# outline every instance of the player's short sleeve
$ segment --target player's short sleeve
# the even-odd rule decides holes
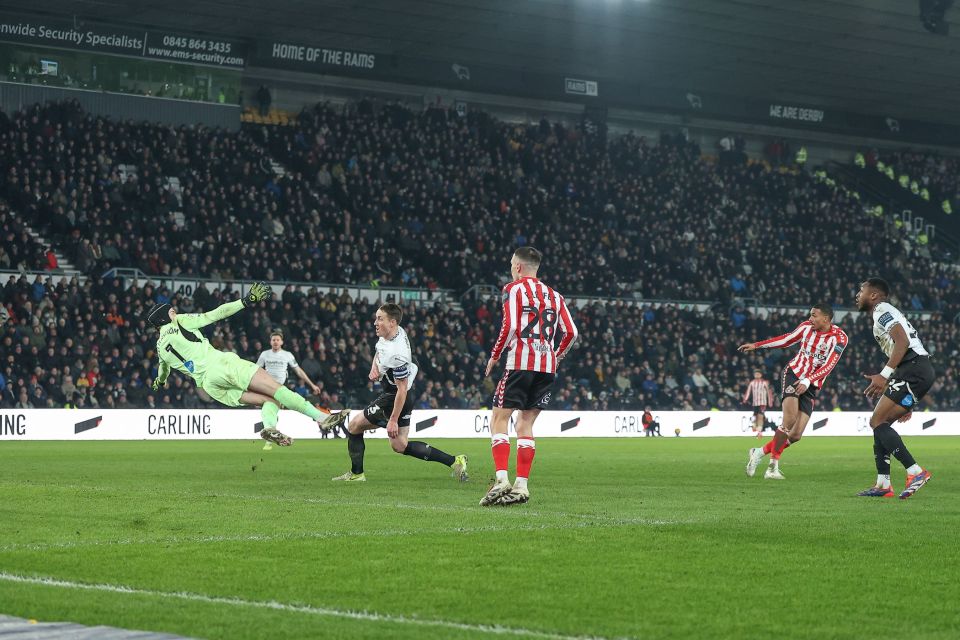
[[[901,316],[900,312],[890,305],[878,305],[879,308],[874,312],[874,320],[882,328],[885,333],[889,333],[895,324],[897,324]]]
[[[266,363],[265,358],[267,352],[263,351],[259,356],[257,361],[256,364],[258,367],[262,368],[264,367]]]
[[[286,352],[285,356],[287,365],[288,367],[297,368],[299,367],[298,363],[294,355],[290,352]]]

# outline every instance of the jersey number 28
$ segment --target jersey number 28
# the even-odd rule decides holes
[[[530,306],[523,306],[521,312],[531,314],[530,321],[521,329],[520,337],[524,339],[529,339],[551,341],[555,334],[556,326],[558,317],[556,312],[552,309],[544,309],[541,314],[536,307]]]

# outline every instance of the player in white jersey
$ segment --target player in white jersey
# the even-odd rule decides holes
[[[369,381],[380,381],[385,390],[364,411],[354,416],[346,428],[348,452],[351,460],[351,470],[331,479],[335,481],[365,482],[364,463],[364,431],[385,427],[393,449],[397,453],[443,464],[453,469],[451,475],[462,482],[468,480],[466,455],[452,456],[422,441],[408,441],[408,434],[415,396],[411,390],[420,369],[413,358],[409,340],[405,331],[400,325],[403,310],[396,304],[388,303],[380,307],[376,312],[374,324],[378,342],[369,374]],[[342,411],[337,415],[343,423],[348,418],[348,411]]]
[[[856,298],[857,309],[873,314],[873,336],[889,360],[879,374],[863,374],[871,382],[864,393],[871,399],[879,398],[870,421],[874,436],[874,451],[877,470],[877,481],[875,486],[857,494],[866,497],[893,497],[894,493],[890,481],[890,456],[895,457],[905,467],[907,474],[905,489],[898,494],[901,499],[909,498],[930,480],[931,474],[916,462],[905,446],[900,435],[891,427],[894,422],[907,420],[919,401],[930,389],[936,378],[928,353],[914,328],[901,312],[887,301],[890,286],[882,278],[870,278],[862,283]]]
[[[270,335],[270,343],[271,349],[263,351],[256,362],[257,366],[265,369],[268,375],[282,385],[286,382],[289,370],[292,369],[299,379],[305,383],[314,394],[319,394],[321,390],[309,377],[303,369],[299,367],[296,359],[292,353],[283,349],[283,334],[279,331],[272,331]]]

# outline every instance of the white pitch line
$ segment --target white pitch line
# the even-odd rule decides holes
[[[548,524],[534,524],[510,526],[500,525],[490,525],[471,527],[432,528],[305,532],[269,534],[253,534],[229,536],[172,536],[157,538],[99,540],[73,540],[44,543],[17,543],[0,546],[0,553],[23,551],[44,551],[96,547],[183,544],[202,544],[232,542],[263,542],[355,537],[398,537],[437,534],[472,534],[476,533],[581,529],[594,527],[600,529],[622,526],[647,526],[654,527],[680,524],[676,521],[648,519],[644,520],[625,520],[621,522],[596,524],[588,522]]]
[[[460,631],[466,631],[496,635],[513,635],[550,640],[610,640],[602,636],[569,635],[519,627],[465,623],[448,620],[414,617],[365,611],[356,611],[285,603],[273,601],[258,601],[188,592],[171,592],[137,588],[120,585],[77,582],[42,576],[29,576],[0,572],[0,581],[71,589],[153,597],[261,609],[267,609],[368,622],[378,622],[427,627],[437,627]]]

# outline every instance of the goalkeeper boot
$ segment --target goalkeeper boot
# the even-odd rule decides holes
[[[763,448],[751,448],[749,451],[749,455],[748,462],[746,466],[746,475],[749,477],[754,477],[757,467],[764,457]]]
[[[321,432],[329,433],[339,427],[346,428],[345,425],[349,416],[349,410],[343,410],[336,413],[330,413],[317,421]]]
[[[276,428],[264,428],[260,433],[260,437],[269,442],[282,447],[289,446],[293,443],[293,439],[277,430]]]
[[[467,471],[467,456],[462,454],[456,456],[454,463],[451,467],[451,477],[457,478],[461,482],[466,482],[469,477]]]
[[[352,471],[348,471],[338,476],[331,478],[332,481],[359,482],[366,482],[365,473],[355,474]]]
[[[512,490],[500,497],[500,498],[495,504],[503,506],[507,506],[527,503],[530,498],[529,490],[525,488],[522,489],[514,487]]]
[[[490,488],[484,497],[480,501],[480,506],[490,506],[497,503],[500,498],[512,490],[512,485],[507,481],[498,481]]]

